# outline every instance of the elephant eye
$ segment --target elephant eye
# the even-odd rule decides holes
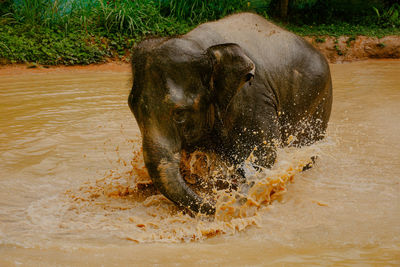
[[[179,109],[175,109],[173,113],[173,120],[177,123],[184,123],[186,121],[187,115],[187,111],[186,109],[178,108]]]
[[[254,74],[250,73],[248,73],[245,78],[246,83],[247,82],[252,82],[250,81],[254,78]]]

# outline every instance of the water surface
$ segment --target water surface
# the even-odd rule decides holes
[[[311,148],[280,151],[280,162],[296,165],[296,158],[318,153],[318,161],[311,170],[297,174],[281,198],[260,209],[255,217],[239,219],[229,225],[205,220],[196,221],[185,216],[176,215],[176,210],[162,198],[155,196],[146,199],[129,191],[140,174],[140,133],[127,105],[130,84],[129,69],[78,69],[62,68],[48,71],[0,69],[0,265],[69,265],[182,264],[217,264],[252,265],[277,264],[322,265],[369,264],[400,265],[400,61],[367,61],[355,63],[331,65],[334,89],[334,101],[327,139]],[[200,234],[210,230],[213,238],[206,238]],[[136,170],[132,171],[132,160]]]

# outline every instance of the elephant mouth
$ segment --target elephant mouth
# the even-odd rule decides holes
[[[205,198],[211,203],[215,204],[215,192],[222,190],[237,190],[240,185],[245,182],[244,177],[239,174],[232,166],[230,166],[213,152],[206,152],[198,150],[190,152],[182,151],[181,155],[180,170],[183,178],[190,187],[198,194]]]

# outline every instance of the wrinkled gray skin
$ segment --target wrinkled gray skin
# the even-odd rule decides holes
[[[189,151],[196,149],[212,150],[230,163],[240,165],[252,152],[256,157],[255,165],[266,167],[272,166],[276,157],[276,147],[287,144],[289,135],[295,137],[294,145],[303,145],[310,144],[322,138],[327,126],[331,110],[332,98],[332,87],[329,67],[324,57],[303,39],[276,26],[259,16],[251,13],[244,13],[231,16],[218,21],[202,24],[187,34],[176,38],[156,38],[143,41],[134,48],[132,63],[133,79],[133,87],[128,102],[142,132],[144,161],[150,175],[156,187],[168,198],[176,204],[196,212],[211,214],[215,213],[215,206],[206,202],[188,187],[181,175],[179,169],[182,149]]]

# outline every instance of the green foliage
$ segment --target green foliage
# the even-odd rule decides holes
[[[0,0],[0,60],[11,62],[35,62],[39,64],[88,64],[102,61],[107,57],[120,58],[125,56],[134,43],[148,36],[170,36],[183,34],[203,22],[217,19],[236,12],[245,11],[256,12],[266,17],[274,17],[278,0]],[[342,35],[353,36],[359,35],[378,36],[400,33],[400,23],[399,19],[400,5],[394,0],[289,0],[289,23],[281,25],[298,34],[319,36],[328,35],[338,36]],[[318,37],[315,42],[325,42],[324,38]]]
[[[190,23],[200,23],[207,20],[214,20],[235,12],[247,10],[250,6],[249,1],[243,0],[159,0],[159,6],[163,15],[169,17],[171,16],[176,18],[180,21],[190,21]]]
[[[132,35],[141,36],[148,34],[175,33],[174,28],[179,28],[175,18],[162,16],[158,5],[155,1],[149,0],[95,0],[91,1],[79,0],[20,0],[13,3],[13,17],[16,23],[44,26],[44,27],[61,29],[65,31],[71,31],[76,29],[90,31],[102,31],[108,33],[124,33]]]
[[[177,25],[176,20],[161,16],[159,8],[154,2],[145,0],[138,0],[134,1],[128,0],[116,0],[111,2],[103,0],[98,0],[99,4],[95,10],[98,20],[98,26],[103,27],[107,33],[113,32],[126,33],[131,35],[142,36],[148,34],[162,34],[164,33],[171,34],[175,33],[174,29]]]
[[[353,24],[358,24],[361,22],[368,20],[368,17],[373,16],[372,7],[377,6],[382,7],[381,0],[291,0],[289,8],[289,18],[290,22],[300,25],[307,24],[322,24],[320,23],[330,24],[340,22],[345,22]]]
[[[343,54],[343,53],[340,48],[339,45],[335,44],[334,47],[336,51],[336,53],[340,56],[344,55]],[[336,42],[334,43],[337,43],[337,39]]]
[[[388,9],[379,11],[379,9],[375,7],[372,8],[375,12],[377,19],[377,24],[384,27],[391,27],[395,28],[396,27],[400,27],[400,5],[396,3],[395,3]]]
[[[172,17],[165,17],[161,15],[159,5],[151,0],[96,0],[92,1],[78,0],[20,0],[8,4],[8,13],[3,14],[0,19],[0,59],[6,59],[10,62],[34,62],[51,65],[58,64],[87,64],[103,61],[105,57],[121,57],[126,54],[136,41],[148,35],[174,35],[183,33],[189,30],[191,26]]]
[[[3,16],[11,12],[12,0],[0,0],[0,16]]]
[[[380,43],[379,42],[378,47],[383,48],[386,46],[384,43]]]
[[[45,28],[28,28],[23,25],[14,25],[13,27],[9,26],[4,26],[0,28],[0,52],[1,58],[7,58],[11,63],[24,62],[36,62],[40,64],[49,65],[62,64],[66,65],[83,64],[88,64],[102,61],[104,57],[108,53],[97,46],[91,45],[89,36],[84,36],[80,33],[74,33],[72,32],[65,34]],[[14,34],[17,29],[21,35]]]
[[[349,47],[351,46],[351,42],[356,40],[356,37],[354,36],[350,36],[346,41],[346,46]]]
[[[306,25],[285,24],[287,25],[280,24],[281,26],[299,35],[304,36],[325,36],[325,35],[338,37],[341,36],[356,36],[360,35],[369,36],[382,37],[386,35],[400,35],[400,28],[383,28],[378,25],[373,24],[371,25],[363,25],[351,24],[344,22],[338,22],[334,24]]]

